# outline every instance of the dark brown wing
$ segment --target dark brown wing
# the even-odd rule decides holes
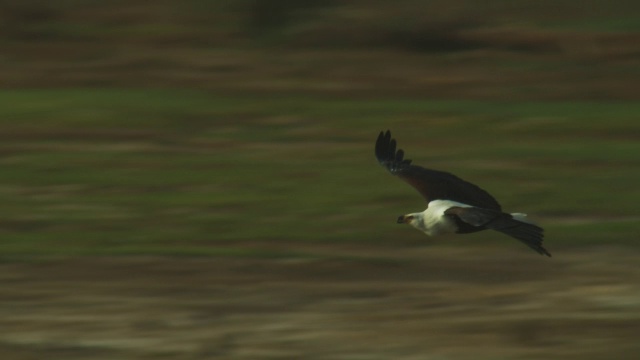
[[[501,210],[499,203],[487,192],[475,185],[461,179],[452,174],[440,171],[423,168],[415,165],[411,165],[411,160],[405,159],[403,150],[396,148],[396,141],[392,138],[389,130],[380,133],[376,142],[375,153],[377,159],[388,171],[404,180],[416,189],[429,202],[435,200],[451,200],[485,209]]]
[[[544,230],[540,227],[534,224],[517,220],[511,214],[503,213],[499,211],[472,207],[451,207],[445,211],[445,215],[447,215],[462,221],[461,225],[468,224],[467,226],[460,227],[461,229],[468,228],[470,224],[471,227],[496,230],[519,240],[540,254],[551,257],[551,254],[542,246],[544,234]]]

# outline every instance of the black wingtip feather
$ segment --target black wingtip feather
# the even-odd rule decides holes
[[[376,142],[375,153],[376,157],[381,164],[383,161],[387,160],[388,155],[389,144],[391,137],[389,130],[385,132],[381,131]]]
[[[378,136],[375,148],[375,154],[378,161],[384,166],[391,171],[400,167],[406,166],[411,163],[411,159],[404,159],[404,152],[402,149],[398,149],[396,140],[392,138],[391,133],[388,129],[387,131],[381,131]]]

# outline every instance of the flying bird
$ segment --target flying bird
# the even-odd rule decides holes
[[[501,206],[494,197],[481,188],[450,173],[425,168],[411,164],[411,160],[405,159],[403,150],[396,148],[396,140],[391,138],[391,134],[388,130],[379,134],[375,147],[375,154],[378,161],[383,166],[392,174],[407,182],[421,194],[427,202],[426,210],[399,216],[397,220],[398,224],[408,224],[430,236],[452,233],[460,234],[477,232],[488,229],[499,231],[519,240],[540,254],[551,257],[550,253],[542,246],[543,238],[543,229],[527,219],[526,214],[518,213],[507,213],[502,211]]]

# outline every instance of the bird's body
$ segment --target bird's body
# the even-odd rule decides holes
[[[398,220],[399,223],[407,223],[412,226],[430,236],[435,236],[450,233],[457,233],[459,229],[454,219],[445,215],[446,210],[454,206],[467,206],[467,205],[453,201],[447,200],[435,200],[430,202],[424,211],[401,216]]]
[[[404,180],[414,187],[427,201],[427,208],[423,211],[400,216],[397,222],[409,224],[430,236],[436,236],[449,233],[470,233],[490,229],[504,233],[521,241],[542,255],[552,256],[542,245],[543,237],[543,229],[527,220],[525,214],[519,213],[507,213],[503,212],[499,203],[488,193],[482,189],[449,173],[424,168],[410,164],[411,160],[404,160],[404,153],[401,149],[396,150],[396,142],[388,131],[385,133],[381,132],[376,142],[375,153],[378,160],[388,171]]]

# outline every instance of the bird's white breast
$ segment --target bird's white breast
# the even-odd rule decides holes
[[[469,205],[449,200],[435,200],[428,203],[427,209],[422,212],[422,218],[421,216],[422,223],[420,227],[427,235],[432,236],[448,233],[453,233],[457,231],[457,227],[454,221],[450,218],[444,215],[444,212],[448,209],[455,206],[460,207],[472,207]]]

